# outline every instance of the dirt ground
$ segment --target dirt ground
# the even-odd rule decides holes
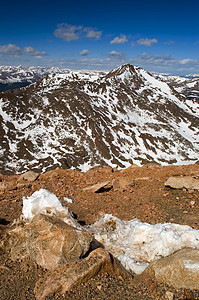
[[[106,213],[110,213],[124,220],[129,220],[134,218],[138,218],[143,222],[147,222],[152,224],[169,222],[189,225],[199,231],[199,190],[183,190],[171,189],[164,186],[164,182],[171,176],[176,175],[189,175],[199,179],[199,165],[175,166],[170,166],[164,167],[153,164],[149,164],[142,167],[132,166],[124,170],[116,170],[106,166],[96,167],[85,173],[72,170],[57,169],[40,175],[36,181],[32,182],[18,182],[19,175],[8,176],[4,175],[0,175],[0,222],[1,226],[6,226],[21,215],[23,203],[23,197],[30,196],[34,191],[44,188],[55,194],[61,200],[63,205],[68,206],[82,225],[93,223]],[[127,282],[115,277],[105,274],[95,278],[84,284],[79,285],[77,288],[63,296],[58,294],[48,299],[199,299],[199,291],[192,291],[183,289],[177,290],[162,284],[158,284],[149,280],[136,285],[131,281]],[[33,289],[36,282],[46,271],[32,262],[27,260],[22,260],[14,262],[9,259],[5,254],[1,254],[0,259],[0,299],[34,299]],[[132,181],[133,185],[129,187],[116,189],[110,188],[95,193],[91,190],[84,191],[83,189],[88,186],[103,181],[112,181],[121,177],[123,181]],[[73,203],[69,203],[64,200],[64,196],[72,199]]]

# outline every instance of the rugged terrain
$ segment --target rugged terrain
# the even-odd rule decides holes
[[[199,197],[198,190],[190,189],[172,189],[163,185],[170,176],[190,176],[199,180],[199,168],[197,164],[184,166],[159,166],[152,163],[141,167],[133,165],[123,171],[104,166],[92,168],[87,173],[71,170],[56,169],[42,174],[34,181],[19,180],[20,175],[1,175],[0,194],[1,228],[9,225],[13,220],[21,215],[22,209],[22,197],[30,196],[34,191],[44,188],[56,194],[64,205],[69,207],[76,216],[77,220],[82,224],[92,224],[106,213],[110,213],[122,219],[127,220],[138,218],[143,222],[147,222],[152,224],[169,222],[189,225],[199,231]],[[146,278],[138,282],[104,274],[78,286],[63,296],[58,293],[49,299],[172,299],[199,299],[199,290],[176,289],[166,284],[161,284]],[[0,289],[0,299],[34,299],[33,289],[37,280],[48,271],[27,259],[20,259],[15,262],[2,253],[0,263],[1,280]],[[113,181],[119,179],[120,185],[115,188],[102,189],[97,193],[90,189],[84,189],[91,185],[104,181]],[[65,197],[70,198],[72,203],[65,202]],[[124,185],[132,181],[131,185]]]
[[[185,77],[166,75],[159,75],[161,74],[155,76],[155,77],[160,79],[172,86],[176,91],[185,96],[189,99],[195,99],[197,102],[199,99],[199,76],[191,76]]]
[[[35,82],[48,74],[63,74],[63,73],[67,74],[71,72],[71,70],[69,69],[61,69],[57,67],[53,67],[49,68],[45,67],[37,67],[11,66],[0,66],[0,92],[8,90],[13,89],[24,87],[31,84],[31,83]],[[78,72],[81,73],[96,73],[96,75],[100,73],[104,73],[105,72],[96,71],[92,71],[82,70]]]
[[[185,164],[190,161],[195,162],[198,158],[198,101],[181,95],[165,83],[157,79],[141,68],[125,65],[106,74],[71,72],[67,74],[51,74],[25,88],[5,92],[0,94],[0,143],[1,147],[0,152],[1,157],[0,170],[3,174],[22,172],[30,168],[39,171],[45,171],[60,166],[67,168],[74,168],[84,171],[98,164],[104,164],[114,167],[127,167],[134,163],[141,165],[150,162],[156,162],[162,165],[173,163],[180,164]]]

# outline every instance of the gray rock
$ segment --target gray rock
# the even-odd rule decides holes
[[[184,189],[182,188],[191,189],[199,189],[199,180],[194,178],[190,176],[186,176],[182,177],[178,176],[174,176],[169,178],[168,179],[164,185],[172,188],[179,189]]]
[[[43,278],[37,282],[34,291],[37,300],[44,300],[57,292],[64,293],[70,290],[79,284],[85,282],[99,274],[106,273],[114,275],[120,276],[125,279],[133,278],[124,268],[119,262],[118,260],[113,257],[106,251],[103,249],[99,248],[90,253],[90,254],[87,258],[68,264],[63,265],[59,267],[55,270],[49,273]]]
[[[59,218],[55,216],[43,215],[40,214],[35,216],[30,223],[20,224],[16,226],[8,232],[11,258],[13,260],[25,257],[29,257],[39,265],[47,269],[56,269],[59,265],[74,261],[80,258],[89,250],[90,244],[93,238],[88,232],[71,226],[67,224]]]
[[[96,193],[97,192],[103,191],[104,189],[108,189],[112,187],[112,183],[111,185],[110,181],[103,181],[105,182],[100,182],[96,184],[88,186],[83,189],[83,191],[91,191]]]
[[[174,287],[174,288],[199,289],[199,249],[186,248],[179,251],[172,255],[165,258],[160,259],[150,263],[146,270],[140,275],[140,278],[150,277],[155,280],[159,282],[165,283]]]
[[[19,183],[20,181],[24,181],[24,180],[29,182],[33,182],[34,181],[38,178],[40,174],[32,171],[29,171],[25,173],[20,175],[18,179]]]

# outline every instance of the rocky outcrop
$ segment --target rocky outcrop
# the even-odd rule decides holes
[[[107,181],[99,182],[93,185],[88,186],[84,188],[83,187],[83,191],[90,191],[95,193],[99,193],[104,191],[108,191],[113,188],[115,190],[113,191],[123,190],[127,188],[128,187],[132,187],[134,186],[134,182],[131,178],[119,177],[111,181]]]
[[[21,223],[15,226],[8,231],[8,244],[7,248],[10,248],[10,254],[12,259],[15,260],[20,258],[29,257],[39,265],[47,269],[54,269],[63,264],[74,261],[82,257],[89,249],[93,236],[86,231],[78,229],[67,224],[62,220],[55,216],[44,215],[40,214],[35,216],[30,223]]]
[[[171,176],[173,177],[169,177],[167,181],[166,181],[164,185],[168,187],[170,187],[176,189],[184,189],[182,188],[189,189],[194,189],[198,190],[199,188],[199,180],[194,178],[190,176],[186,176],[182,177],[178,176]]]
[[[96,184],[88,186],[83,189],[83,191],[91,191],[95,193],[110,189],[111,187],[112,189],[112,183],[111,185],[110,181],[103,181],[105,182],[100,182]]]
[[[37,300],[45,300],[45,298],[53,295],[58,291],[62,294],[72,289],[78,284],[85,282],[94,277],[98,275],[103,273],[107,273],[112,275],[116,275],[120,276],[125,279],[128,278],[128,279],[133,278],[122,266],[119,261],[106,251],[103,249],[99,248],[90,253],[90,254],[87,258],[68,264],[63,265],[59,267],[54,271],[48,274],[43,278],[37,282],[34,292]]]
[[[36,180],[39,176],[39,173],[31,171],[28,171],[24,173],[19,176],[18,181],[18,182],[25,181],[32,182]]]
[[[199,249],[184,248],[186,249],[181,250],[170,256],[151,262],[147,269],[137,279],[149,277],[159,282],[165,283],[172,286],[176,288],[199,289]]]

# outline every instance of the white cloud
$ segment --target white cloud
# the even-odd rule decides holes
[[[84,32],[86,32],[86,37],[89,38],[99,40],[101,38],[102,32],[103,31],[97,31],[96,29],[88,28],[84,28]]]
[[[112,51],[108,53],[109,57],[110,57],[117,60],[121,60],[121,62],[125,59],[125,55],[121,52],[117,52],[113,50],[114,51]]]
[[[61,23],[63,24],[58,24],[58,28],[54,31],[54,35],[57,37],[62,39],[68,42],[74,40],[78,40],[82,31],[82,26],[74,26],[69,24]]]
[[[15,56],[22,55],[23,53],[22,49],[19,49],[21,48],[13,44],[6,44],[8,45],[4,45],[0,46],[0,53],[3,54],[9,55],[11,56]]]
[[[0,56],[6,55],[10,57],[16,57],[24,55],[28,55],[32,56],[36,58],[40,58],[47,55],[47,53],[43,51],[41,52],[34,48],[29,46],[27,47],[21,48],[16,45],[12,44],[8,44],[6,45],[0,46],[0,54],[3,54]]]
[[[153,44],[159,43],[158,42],[158,40],[154,38],[152,39],[144,38],[146,39],[142,38],[138,40],[137,39],[137,43],[140,45],[151,46]]]
[[[87,38],[92,39],[98,40],[101,38],[102,32],[103,31],[99,31],[94,28],[85,27],[85,28],[82,26],[71,25],[69,24],[63,23],[57,25],[57,29],[54,31],[54,35],[58,38],[60,38],[67,42],[74,41],[72,40],[77,40],[84,36]]]
[[[192,59],[188,58],[184,59],[183,59],[179,61],[180,64],[184,65],[187,64],[196,62]]]
[[[47,55],[47,53],[43,51],[41,52],[32,47],[28,46],[30,47],[24,47],[24,52],[25,54],[33,56],[37,58],[40,58]]]
[[[116,37],[111,41],[110,40],[110,44],[122,44],[128,42],[128,40],[126,36],[127,35],[120,34],[120,36]]]
[[[86,56],[90,53],[89,50],[85,49],[83,50],[78,54],[81,56]]]

